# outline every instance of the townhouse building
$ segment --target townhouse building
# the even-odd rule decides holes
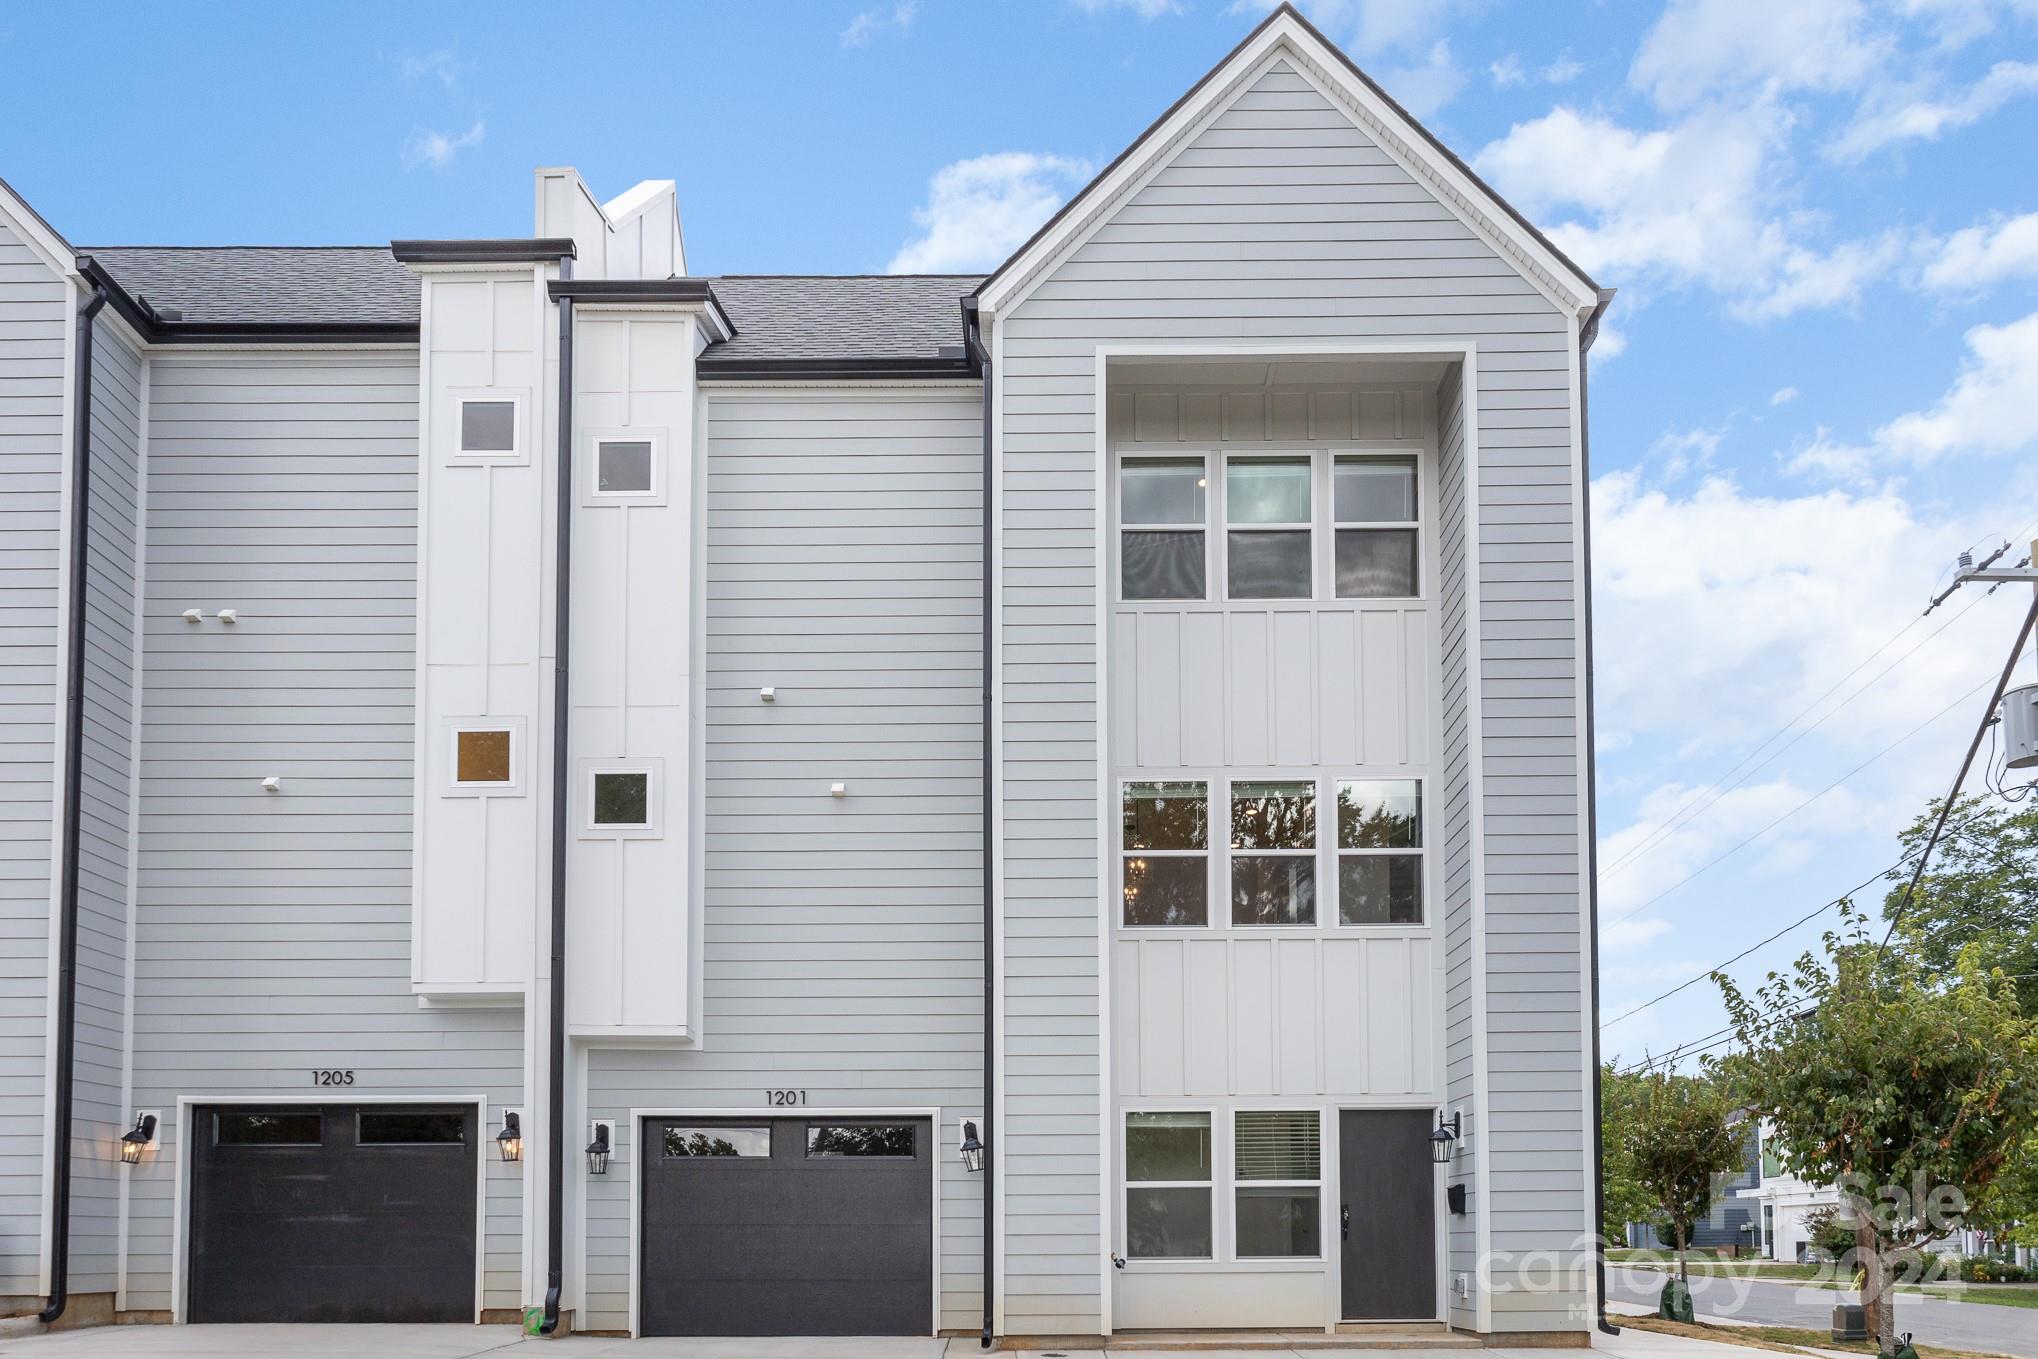
[[[1498,1340],[1582,1341],[1594,1318],[1594,1020],[1585,358],[1607,294],[1287,6],[1275,12],[1002,266],[986,277],[704,276],[689,271],[674,184],[652,180],[604,201],[570,168],[537,171],[533,236],[319,248],[79,247],[0,185],[0,803],[0,928],[0,1297],[63,1321],[499,1321],[615,1333],[1105,1335],[1132,1330],[1414,1324]]]

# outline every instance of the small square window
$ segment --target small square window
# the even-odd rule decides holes
[[[455,783],[463,785],[506,785],[513,782],[513,736],[509,729],[462,729],[455,732]]]
[[[605,496],[648,495],[654,491],[654,446],[650,440],[601,440],[596,443],[596,494]]]
[[[650,825],[650,773],[640,771],[598,771],[592,774],[592,825],[599,827],[642,828]]]
[[[506,399],[465,399],[461,401],[459,431],[459,451],[463,454],[514,454],[517,450],[517,401]]]

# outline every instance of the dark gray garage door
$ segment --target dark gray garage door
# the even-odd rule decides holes
[[[192,1117],[189,1312],[194,1322],[472,1322],[476,1273],[476,1111],[471,1105],[197,1107]]]
[[[932,1136],[927,1119],[802,1119],[739,1120],[653,1119],[644,1127],[641,1328],[647,1335],[830,1335],[928,1334],[932,1327]]]

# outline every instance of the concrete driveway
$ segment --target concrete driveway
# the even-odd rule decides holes
[[[1895,1303],[1896,1327],[1914,1334],[1917,1341],[1949,1348],[2038,1359],[2038,1311],[2000,1305],[1949,1301],[1899,1293]],[[1694,1308],[1699,1317],[1762,1322],[1823,1330],[1829,1328],[1832,1308],[1838,1302],[1856,1300],[1854,1292],[1734,1278],[1692,1276],[1691,1285]],[[1663,1272],[1609,1265],[1608,1299],[1653,1307],[1659,1297],[1666,1277]]]
[[[975,1340],[830,1338],[629,1340],[574,1337],[553,1341],[526,1339],[511,1327],[428,1326],[120,1326],[29,1336],[0,1337],[0,1356],[17,1359],[470,1359],[477,1356],[560,1359],[969,1359],[982,1353]],[[1763,1351],[1629,1330],[1618,1337],[1595,1336],[1594,1350],[1613,1359],[1775,1359]],[[1299,1349],[1277,1339],[1249,1349],[1111,1350],[1111,1354],[1168,1352],[1193,1354],[1198,1359],[1328,1359],[1379,1354],[1383,1345],[1354,1345],[1326,1336]],[[1100,1359],[1100,1350],[1023,1350],[1032,1359]],[[1465,1359],[1465,1350],[1394,1347],[1412,1359]],[[1551,1350],[1492,1349],[1483,1352],[1494,1359],[1550,1359]]]

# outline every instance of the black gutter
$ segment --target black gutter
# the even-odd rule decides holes
[[[549,295],[555,300],[568,299],[589,303],[699,303],[710,310],[726,341],[738,332],[709,282],[703,278],[676,277],[663,279],[592,279],[576,281],[569,278],[553,281],[548,286]]]
[[[1608,1320],[1606,1309],[1606,1271],[1603,1075],[1600,1034],[1599,904],[1597,875],[1596,740],[1594,697],[1592,571],[1590,496],[1589,407],[1587,396],[1587,355],[1598,333],[1601,318],[1615,295],[1613,289],[1599,288],[1597,304],[1581,328],[1579,342],[1580,466],[1583,626],[1583,674],[1585,705],[1586,781],[1586,886],[1591,966],[1592,1086],[1595,1221],[1590,1225],[1595,1247],[1597,1326],[1602,1333],[1616,1336],[1621,1330]]]
[[[981,378],[982,475],[980,540],[982,544],[981,649],[982,756],[981,761],[981,819],[983,994],[983,1139],[987,1145],[983,1173],[982,1347],[989,1349],[994,1344],[994,1187],[999,1143],[994,1120],[995,1024],[996,981],[994,952],[995,872],[994,868],[993,629],[993,529],[994,499],[993,438],[993,366],[982,340],[977,300],[968,296],[961,301],[967,357]]]
[[[566,1141],[564,1061],[565,1041],[566,854],[568,837],[569,757],[570,542],[573,505],[573,302],[570,295],[558,297],[559,348],[555,555],[555,651],[553,693],[549,1019],[547,1283],[540,1334],[551,1335],[558,1329],[563,1285],[563,1212]],[[561,274],[570,274],[570,261],[560,259]]]
[[[539,263],[577,257],[577,245],[571,238],[504,238],[500,239],[395,240],[390,243],[391,254],[400,262],[410,264]]]
[[[982,366],[965,357],[749,359],[739,358],[720,360],[704,354],[696,365],[698,376],[705,380],[762,382],[807,379],[817,381],[907,379],[970,380],[979,376]]]
[[[95,316],[111,300],[107,288],[98,282],[80,306],[74,343],[74,391],[67,611],[64,793],[59,908],[59,963],[57,980],[52,1158],[53,1193],[50,1232],[50,1292],[37,1320],[48,1326],[62,1317],[68,1305],[68,1253],[70,1236],[79,897],[82,818],[82,782],[90,477],[90,433]]]

